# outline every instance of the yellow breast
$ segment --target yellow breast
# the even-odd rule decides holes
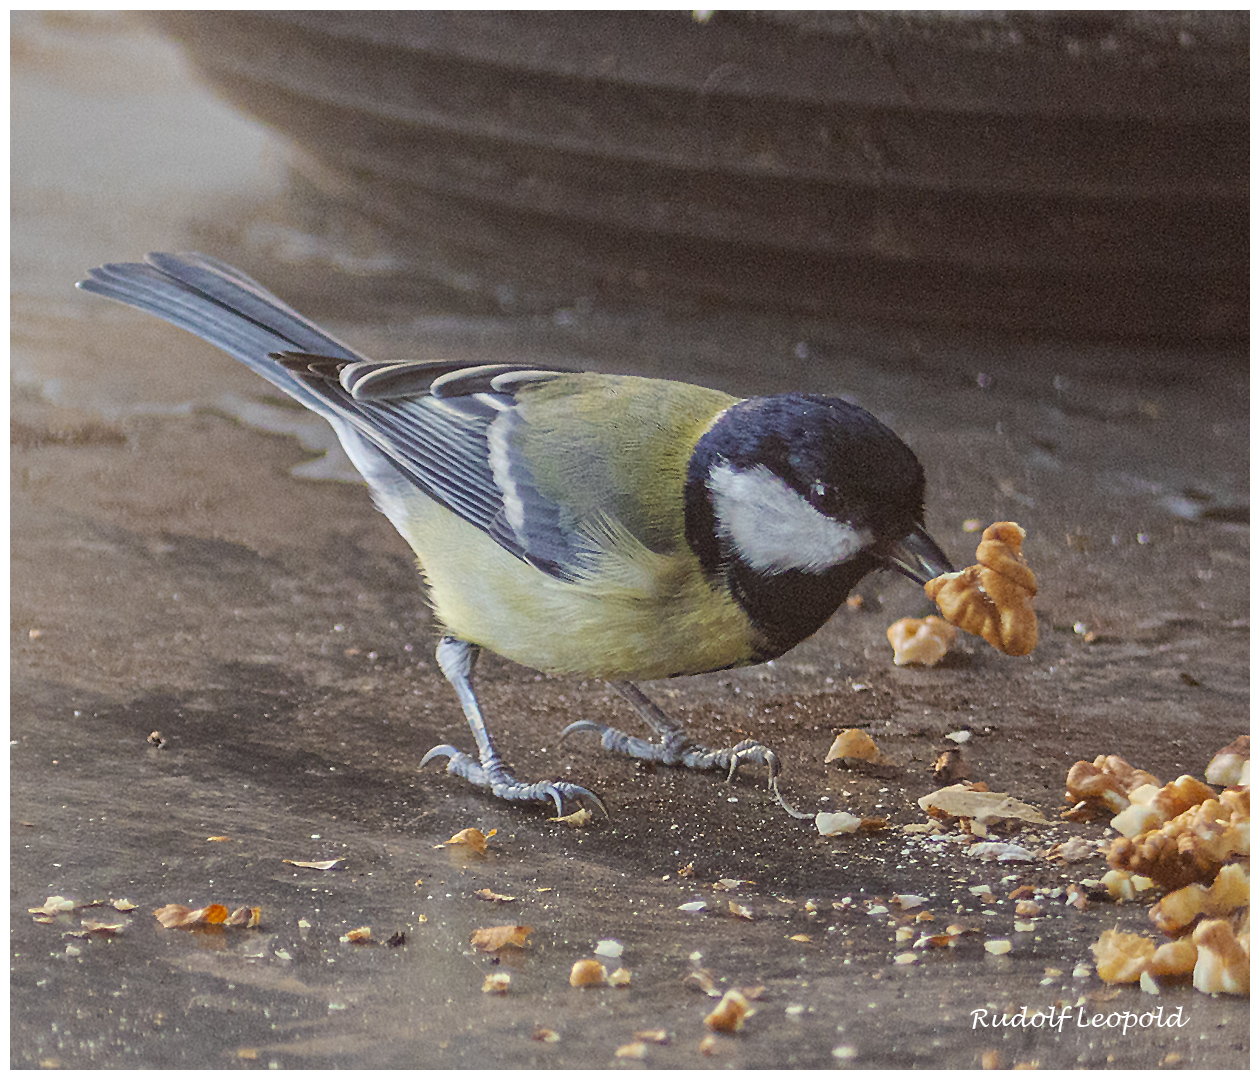
[[[416,553],[429,587],[435,613],[449,633],[544,673],[636,680],[710,671],[749,662],[754,654],[752,625],[725,589],[710,584],[689,548],[665,556],[651,551],[613,524],[599,542],[606,554],[595,572],[577,582],[561,581],[511,555],[482,531],[418,493],[409,501],[407,521],[398,525]]]

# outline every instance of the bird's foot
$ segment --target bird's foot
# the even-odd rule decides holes
[[[431,749],[420,762],[421,767],[436,757],[449,758],[446,768],[447,774],[460,776],[477,786],[488,789],[494,796],[513,802],[554,802],[557,816],[563,815],[563,803],[565,799],[576,802],[589,798],[607,818],[609,813],[600,797],[584,787],[564,781],[541,781],[530,785],[515,779],[498,759],[487,764],[480,762],[453,746],[444,744]]]
[[[732,781],[741,764],[750,763],[764,765],[767,770],[767,787],[779,804],[793,817],[808,819],[812,816],[798,812],[785,801],[778,788],[779,760],[772,750],[752,739],[744,740],[731,747],[714,750],[692,743],[680,729],[663,730],[659,741],[646,740],[632,736],[618,729],[589,720],[581,720],[567,726],[561,733],[561,739],[576,731],[590,731],[599,733],[601,744],[605,749],[642,760],[701,771],[724,771],[728,782]]]

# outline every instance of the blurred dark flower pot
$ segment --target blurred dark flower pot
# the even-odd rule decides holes
[[[547,310],[575,303],[728,306],[862,320],[1099,339],[1226,343],[1246,339],[1249,319],[1249,15],[1242,12],[718,13],[705,20],[680,12],[233,12],[155,13],[219,93],[287,136],[295,169],[341,206],[375,223],[411,272],[517,311]]]

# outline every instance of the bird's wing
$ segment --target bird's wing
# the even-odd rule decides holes
[[[557,369],[508,364],[478,365],[410,361],[349,363],[304,353],[280,353],[277,361],[338,407],[343,416],[421,490],[485,532],[508,551],[559,579],[572,580],[590,570],[598,548],[562,494],[545,495],[534,483],[531,471],[519,452],[520,394],[567,374]]]
[[[525,365],[477,365],[455,362],[371,362],[326,333],[239,271],[204,255],[153,254],[144,263],[110,264],[92,271],[79,287],[145,310],[194,333],[236,357],[280,389],[332,422],[351,456],[377,491],[396,501],[408,483],[490,535],[509,552],[560,579],[574,579],[589,571],[598,552],[591,534],[558,492],[540,493],[519,453],[518,394],[565,374],[559,370]]]

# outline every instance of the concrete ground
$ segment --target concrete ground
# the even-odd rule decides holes
[[[1165,779],[1202,772],[1215,750],[1249,728],[1248,372],[1242,357],[1037,343],[960,343],[797,320],[719,316],[667,319],[566,310],[550,320],[474,316],[402,305],[362,249],[319,241],[293,224],[274,138],[214,102],[164,42],[117,16],[13,16],[11,507],[11,1064],[18,1067],[976,1067],[988,1051],[1006,1066],[1243,1068],[1249,1060],[1248,1002],[1172,986],[1156,997],[1098,980],[1088,948],[1105,928],[1148,926],[1142,904],[1071,907],[1052,891],[1105,871],[1103,860],[990,864],[902,827],[925,820],[916,800],[937,786],[931,764],[959,730],[969,777],[1039,807],[1052,823],[1017,838],[1036,853],[1065,838],[1103,839],[1106,825],[1059,822],[1068,766],[1113,752]],[[936,669],[894,668],[883,630],[927,605],[908,582],[880,574],[814,638],[773,665],[645,687],[708,745],[756,736],[782,755],[785,794],[799,806],[888,818],[886,830],[826,839],[776,808],[751,769],[735,781],[642,768],[558,731],[578,717],[634,721],[603,685],[546,678],[486,656],[480,695],[506,757],[524,777],[567,776],[604,794],[613,816],[580,831],[496,802],[418,760],[436,742],[470,743],[458,704],[431,660],[435,634],[407,548],[357,485],[342,482],[321,423],[279,401],[244,367],[180,331],[70,287],[93,264],[198,246],[241,266],[370,355],[515,359],[693,379],[745,394],[790,389],[848,393],[899,430],[928,470],[928,528],[961,566],[978,540],[965,521],[1019,520],[1040,585],[1041,644],[1029,659],[1004,658],[973,638]],[[718,988],[764,987],[744,1030],[700,1049],[712,1000],[689,974],[705,968]],[[889,897],[920,894],[938,929],[956,921],[977,932],[904,964],[897,928],[923,929]],[[257,929],[163,930],[155,908],[215,903],[263,909]],[[628,988],[571,989],[568,970],[606,938],[623,944]],[[852,726],[872,733],[891,763],[848,770],[822,762],[835,731]],[[473,929],[507,923],[533,926],[529,947],[491,956],[468,946]],[[42,924],[27,911],[53,896],[129,901],[135,909],[87,908]],[[1008,894],[1023,883],[1045,890],[1042,914],[1021,930]],[[497,831],[484,857],[436,845],[467,826]],[[1054,1005],[1062,1023],[993,1027],[997,1015],[1045,1017]],[[660,1030],[643,1059],[614,1056],[640,1032]],[[125,924],[118,934],[72,937],[85,918]],[[482,993],[486,975],[510,973],[506,995]],[[1122,1014],[1161,1016],[1125,1032]],[[340,940],[370,925],[372,945]],[[286,863],[335,859],[331,871]]]

